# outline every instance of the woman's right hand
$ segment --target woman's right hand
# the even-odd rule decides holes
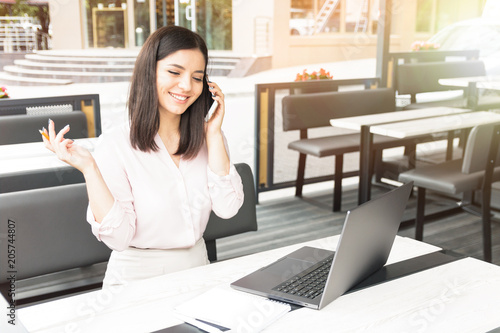
[[[42,135],[43,140],[45,147],[55,153],[57,157],[61,160],[74,167],[83,173],[90,168],[92,168],[95,164],[94,158],[87,149],[76,144],[75,145],[72,139],[64,138],[64,135],[70,131],[70,126],[66,125],[59,133],[55,134],[55,126],[53,121],[49,119],[48,128],[48,133],[46,129],[42,130],[49,136],[50,140],[47,139]]]

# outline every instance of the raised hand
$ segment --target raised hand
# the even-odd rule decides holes
[[[61,160],[74,167],[83,173],[88,169],[93,167],[95,164],[93,157],[87,149],[76,144],[71,139],[63,137],[70,131],[70,127],[68,124],[56,134],[54,122],[49,119],[48,130],[44,128],[43,131],[49,138],[48,140],[44,134],[42,136],[45,147],[55,153],[57,157]]]

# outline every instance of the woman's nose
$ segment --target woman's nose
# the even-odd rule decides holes
[[[191,89],[191,80],[190,76],[186,75],[180,77],[178,84],[179,87],[185,91],[190,91]]]

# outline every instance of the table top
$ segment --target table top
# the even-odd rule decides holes
[[[475,83],[477,88],[487,89],[494,90],[500,90],[500,76],[476,76],[472,77],[450,78],[439,79],[438,83],[445,86],[468,87],[470,83]]]
[[[383,113],[360,116],[331,119],[330,122],[332,126],[361,131],[361,126],[367,126],[384,123],[417,119],[460,113],[470,112],[471,110],[459,108],[443,107],[433,107],[431,108],[424,108],[416,110],[412,110],[398,111]]]
[[[500,267],[475,259],[467,258],[407,276],[342,296],[321,310],[302,308],[289,313],[267,328],[264,332],[313,332],[334,331],[347,332],[367,330],[389,332],[450,331],[487,331],[500,326],[498,311],[500,304]],[[335,250],[339,236],[334,236],[318,240],[255,254],[133,283],[115,289],[95,291],[17,310],[19,317],[30,332],[95,332],[100,331],[127,332],[151,332],[183,323],[175,317],[172,310],[175,306],[217,286],[227,287],[233,281],[304,245],[313,246]],[[397,236],[388,263],[392,263],[436,251],[437,247],[410,239]]]
[[[495,122],[500,122],[500,114],[484,111],[476,112],[453,114],[437,117],[420,119],[391,123],[375,125],[370,127],[370,133],[399,138],[405,138],[409,137],[436,133],[469,128],[479,125]]]
[[[4,145],[0,145],[0,175],[4,175],[16,172],[32,171],[37,170],[44,170],[56,168],[63,168],[70,167],[69,165],[59,160],[52,152],[45,148],[43,142],[36,142],[30,143]],[[75,143],[83,146],[92,152],[98,139],[99,138],[88,138],[86,139],[76,139]]]

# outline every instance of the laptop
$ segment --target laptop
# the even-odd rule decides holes
[[[372,274],[382,268],[386,263],[396,235],[414,183],[410,182],[361,205],[347,212],[342,232],[335,252],[323,249],[305,246],[281,258],[275,262],[252,273],[232,283],[231,288],[281,301],[315,309],[321,309]]]

